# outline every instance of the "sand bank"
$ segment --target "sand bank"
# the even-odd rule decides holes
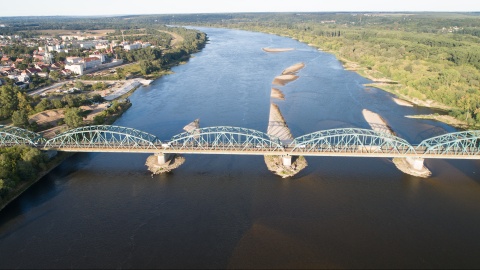
[[[292,162],[291,166],[287,166],[283,165],[282,156],[278,155],[265,155],[264,159],[268,169],[274,173],[284,178],[290,177],[296,174],[306,167],[308,164],[306,160],[303,156],[296,157],[292,157]],[[267,133],[278,138],[285,143],[288,143],[293,140],[293,136],[290,131],[280,110],[277,105],[272,103],[270,107],[269,124]]]
[[[399,105],[403,106],[412,107],[413,107],[413,104],[409,102],[402,99],[400,99],[392,97],[393,101]]]
[[[305,67],[305,64],[302,62],[295,64],[289,67],[282,72],[282,75],[295,75],[297,72]]]
[[[395,134],[384,119],[379,115],[373,112],[366,109],[362,110],[362,112],[365,119],[369,124],[374,131],[392,134],[392,135],[396,135]]]
[[[275,77],[272,83],[272,84],[277,85],[283,86],[292,81],[296,80],[298,77],[299,76],[289,74],[291,75],[282,75]]]
[[[284,95],[282,91],[276,88],[271,88],[271,98],[274,98],[283,100],[285,99]]]
[[[278,138],[283,141],[286,140],[293,140],[293,136],[290,131],[277,105],[272,103],[271,102],[269,118],[269,122],[267,132],[269,135],[274,136]]]
[[[394,135],[397,135],[393,131],[388,125],[386,121],[379,115],[375,113],[365,109],[362,112],[367,122],[369,123],[373,130],[380,132],[387,133]],[[426,178],[430,176],[431,174],[427,167],[424,166],[419,170],[414,169],[409,163],[406,158],[398,158],[398,157],[391,160],[397,168],[401,171],[407,174],[419,177]]]
[[[294,48],[262,48],[263,51],[268,52],[283,52],[290,51],[294,50]]]

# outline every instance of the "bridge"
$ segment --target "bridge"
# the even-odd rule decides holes
[[[111,125],[86,126],[68,130],[48,140],[39,134],[21,128],[0,125],[0,147],[7,147],[17,145],[25,145],[43,150],[50,150],[70,152],[111,152],[134,153],[154,153],[165,162],[168,154],[222,154],[245,155],[277,155],[285,157],[284,164],[289,165],[288,159],[294,156],[322,156],[357,157],[407,158],[414,168],[418,168],[423,165],[423,159],[428,158],[455,159],[480,159],[480,131],[464,131],[445,134],[427,139],[417,145],[413,145],[401,138],[386,132],[380,132],[368,129],[354,128],[347,128],[324,130],[315,132],[298,137],[290,141],[282,141],[261,131],[239,127],[220,126],[216,127],[197,128],[189,132],[183,132],[163,141],[153,134],[131,128]]]

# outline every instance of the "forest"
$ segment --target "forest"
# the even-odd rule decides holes
[[[390,80],[394,83],[377,86],[412,102],[444,109],[451,115],[465,122],[473,128],[480,124],[480,13],[345,13],[258,13],[175,15],[174,17],[165,15],[153,15],[134,18],[140,22],[154,21],[169,24],[182,24],[241,29],[269,33],[291,37],[334,54],[342,61],[355,63],[360,65],[359,73],[374,80]]]

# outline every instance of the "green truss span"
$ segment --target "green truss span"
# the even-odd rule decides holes
[[[69,130],[56,136],[45,143],[45,148],[51,148],[59,150],[63,148],[78,148],[127,149],[157,149],[156,145],[161,144],[161,141],[155,136],[151,134],[131,128],[109,125],[97,125],[95,126],[87,126]]]
[[[25,145],[36,146],[36,145],[44,142],[45,140],[41,135],[18,127],[10,126],[0,125],[0,146],[5,147],[17,145]]]
[[[288,144],[284,144],[277,138],[260,131],[239,127],[222,126],[201,128],[188,132],[184,132],[174,136],[168,141],[163,142],[154,135],[135,129],[121,126],[107,125],[88,126],[72,129],[58,135],[48,141],[39,134],[16,127],[0,125],[0,147],[6,147],[16,145],[27,145],[44,149],[54,149],[62,151],[75,151],[75,149],[92,150],[99,152],[103,149],[119,151],[126,150],[142,150],[154,152],[160,152],[167,149],[171,152],[178,150],[182,152],[222,151],[239,153],[243,151],[285,154],[294,153],[307,155],[311,153],[327,152],[346,153],[390,154],[394,156],[403,155],[456,156],[480,157],[480,131],[467,131],[450,133],[424,140],[418,146],[413,146],[405,140],[387,133],[379,132],[367,129],[351,128],[334,129],[319,131],[297,137]]]

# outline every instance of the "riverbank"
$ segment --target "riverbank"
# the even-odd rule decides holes
[[[59,165],[67,158],[74,155],[75,153],[66,152],[59,153],[48,162],[46,170],[43,171],[38,174],[37,177],[29,181],[25,182],[21,184],[8,194],[0,203],[0,211],[4,209],[7,205],[13,201],[24,192],[29,188],[36,183],[54,169]]]
[[[116,112],[112,114],[106,114],[104,115],[102,124],[109,125],[113,124],[123,113],[131,107],[131,103],[128,101],[127,97],[131,95],[138,88],[143,85],[148,85],[156,79],[163,77],[163,75],[171,74],[171,71],[168,71],[156,74],[159,75],[153,79],[151,76],[144,76],[141,78],[137,78],[125,81],[125,84],[115,91],[106,100],[113,102],[116,101],[123,100],[123,102],[119,102]],[[60,152],[48,162],[46,170],[41,172],[33,179],[23,183],[13,189],[5,198],[0,201],[0,211],[10,203],[13,201],[34,184],[41,180],[47,174],[58,166],[65,160],[75,154],[75,153]],[[186,63],[186,61],[179,61],[174,64],[178,65]],[[106,112],[106,109],[99,114]]]

